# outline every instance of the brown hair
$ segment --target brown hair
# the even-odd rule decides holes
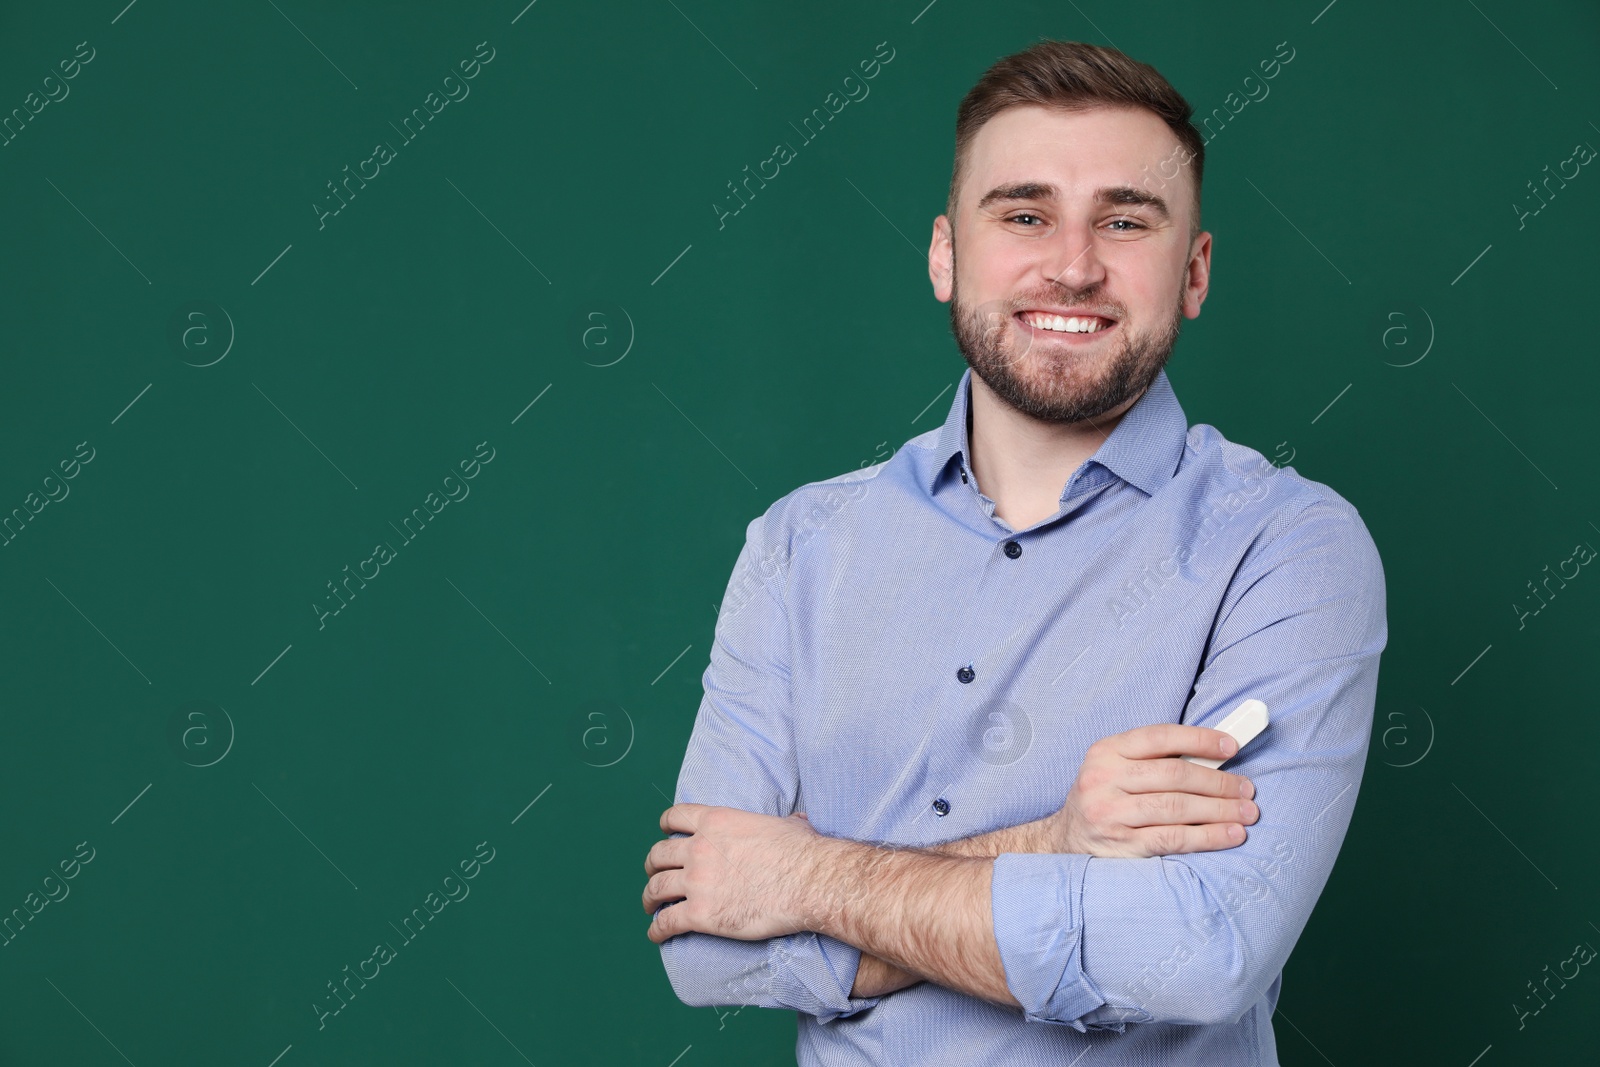
[[[953,219],[969,147],[982,126],[1002,110],[1032,104],[1065,111],[1080,111],[1099,106],[1146,109],[1161,118],[1176,136],[1181,147],[1177,158],[1193,167],[1194,211],[1190,229],[1191,242],[1200,231],[1200,191],[1206,145],[1201,133],[1190,121],[1194,110],[1159,72],[1113,48],[1080,42],[1044,39],[1023,51],[1003,58],[990,67],[962,100],[957,115],[954,164],[946,212]],[[1158,176],[1162,181],[1176,176],[1176,172]]]

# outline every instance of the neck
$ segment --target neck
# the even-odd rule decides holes
[[[996,514],[1015,530],[1022,530],[1057,513],[1065,484],[1076,470],[1095,453],[1139,397],[1135,397],[1107,413],[1081,423],[1051,423],[1021,413],[997,396],[976,374],[972,374],[968,424],[972,471],[983,493],[996,503]]]

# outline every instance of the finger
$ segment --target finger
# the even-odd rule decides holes
[[[1143,829],[1136,832],[1133,839],[1148,857],[1227,850],[1236,847],[1248,838],[1248,832],[1236,822],[1191,826],[1165,826]],[[1237,838],[1232,835],[1235,830],[1239,834]]]
[[[684,845],[680,844],[687,838],[670,838],[656,842],[647,853],[645,868],[647,875],[653,875],[662,869],[680,868],[684,866]]]
[[[1117,773],[1118,786],[1126,792],[1181,792],[1203,796],[1254,799],[1255,785],[1246,777],[1192,763],[1183,759],[1158,759],[1126,760]]]
[[[1250,800],[1201,797],[1185,793],[1131,793],[1120,800],[1117,822],[1131,828],[1239,823],[1247,826],[1259,820],[1259,808]]]
[[[654,915],[661,905],[685,899],[684,884],[684,876],[681,869],[670,869],[653,874],[648,880],[642,896],[642,902],[644,913]]]
[[[654,913],[647,929],[647,936],[654,942],[658,944],[686,929],[686,919],[681,915],[682,909],[669,902]]]
[[[663,831],[672,831],[694,833],[703,814],[710,806],[691,803],[677,803],[665,810],[660,821],[660,826]]]
[[[1114,752],[1126,759],[1149,759],[1170,756],[1192,755],[1210,758],[1227,758],[1237,753],[1237,744],[1230,735],[1215,729],[1181,724],[1164,723],[1138,727],[1106,738]]]

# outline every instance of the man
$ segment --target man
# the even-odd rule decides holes
[[[994,65],[961,103],[948,211],[934,221],[928,271],[967,363],[946,421],[874,467],[795,489],[751,523],[718,619],[704,693],[662,839],[649,850],[643,904],[675,993],[688,1004],[752,1004],[798,1011],[801,1064],[1075,1064],[1091,1048],[1095,1064],[1277,1064],[1272,1022],[1287,958],[1329,876],[1352,813],[1365,760],[1386,623],[1382,563],[1356,509],[1332,490],[1186,419],[1163,369],[1184,319],[1197,317],[1208,288],[1211,236],[1198,228],[1203,148],[1188,105],[1156,71],[1111,49],[1048,40]],[[1214,725],[1248,697],[1268,705],[1271,724],[1238,755]],[[1171,757],[1233,758],[1225,771]]]

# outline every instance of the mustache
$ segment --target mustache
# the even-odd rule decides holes
[[[1092,314],[1119,321],[1126,317],[1122,309],[1114,306],[1102,304],[1096,296],[1088,294],[1081,295],[1065,294],[1058,291],[1042,291],[1028,294],[1011,309],[1012,313],[1034,307],[1078,307],[1086,309]]]

